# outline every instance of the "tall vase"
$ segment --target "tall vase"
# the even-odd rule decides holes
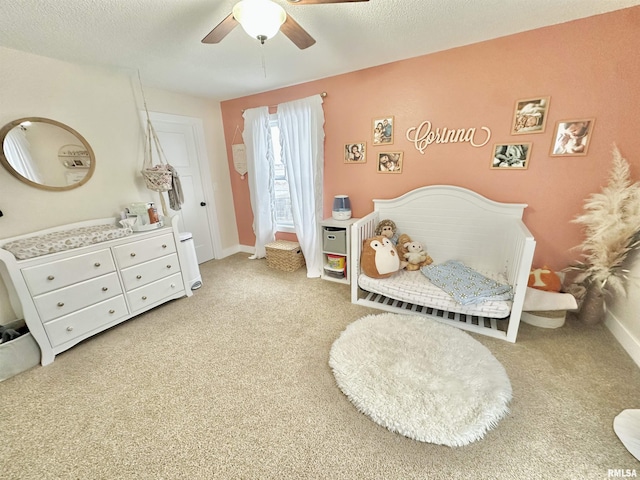
[[[589,325],[595,325],[603,321],[605,316],[604,303],[604,293],[600,285],[593,283],[588,286],[579,311],[578,314],[578,319],[583,323]]]

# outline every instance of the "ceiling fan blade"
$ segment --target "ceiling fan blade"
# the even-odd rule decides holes
[[[202,39],[202,43],[212,44],[213,43],[218,43],[234,28],[240,23],[234,18],[233,13],[231,13],[214,28],[207,36]]]
[[[288,0],[288,3],[301,5],[306,4],[325,4],[340,3],[357,2],[370,1],[368,0]]]
[[[280,28],[280,31],[286,36],[300,49],[305,49],[316,43],[315,39],[308,34],[288,13],[285,21]]]

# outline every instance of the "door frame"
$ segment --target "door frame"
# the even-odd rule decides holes
[[[209,234],[212,242],[214,260],[222,258],[222,251],[217,212],[217,208],[213,189],[205,138],[203,122],[201,118],[180,115],[149,111],[149,117],[152,123],[154,120],[190,126],[193,130],[201,184],[205,201],[210,208],[206,208],[209,226]],[[139,111],[143,122],[144,131],[146,132],[146,111]]]

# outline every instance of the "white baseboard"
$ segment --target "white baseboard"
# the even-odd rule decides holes
[[[255,252],[255,248],[250,246],[240,245],[236,245],[232,247],[227,248],[222,251],[222,257],[220,258],[225,258],[229,256],[234,254],[243,252],[251,255]]]
[[[611,311],[607,311],[606,315],[605,324],[625,350],[629,354],[636,364],[640,367],[640,341],[632,335],[629,331]]]
[[[255,247],[251,246],[241,245],[239,245],[239,252],[249,253],[249,254],[253,255],[255,252]]]

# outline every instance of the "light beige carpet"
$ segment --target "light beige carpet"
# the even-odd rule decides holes
[[[604,326],[584,327],[572,318],[559,330],[546,330],[523,324],[516,344],[474,335],[504,365],[513,386],[512,412],[481,440],[464,447],[451,448],[411,440],[379,426],[357,410],[338,388],[328,363],[330,346],[350,322],[376,311],[350,304],[348,286],[306,277],[304,269],[289,273],[269,269],[264,260],[248,260],[246,254],[239,254],[201,265],[204,286],[192,297],[174,301],[92,338],[58,356],[52,365],[32,369],[0,384],[0,478],[15,479],[407,479],[607,479],[609,469],[640,468],[615,435],[611,422],[622,410],[640,405],[640,371]]]

